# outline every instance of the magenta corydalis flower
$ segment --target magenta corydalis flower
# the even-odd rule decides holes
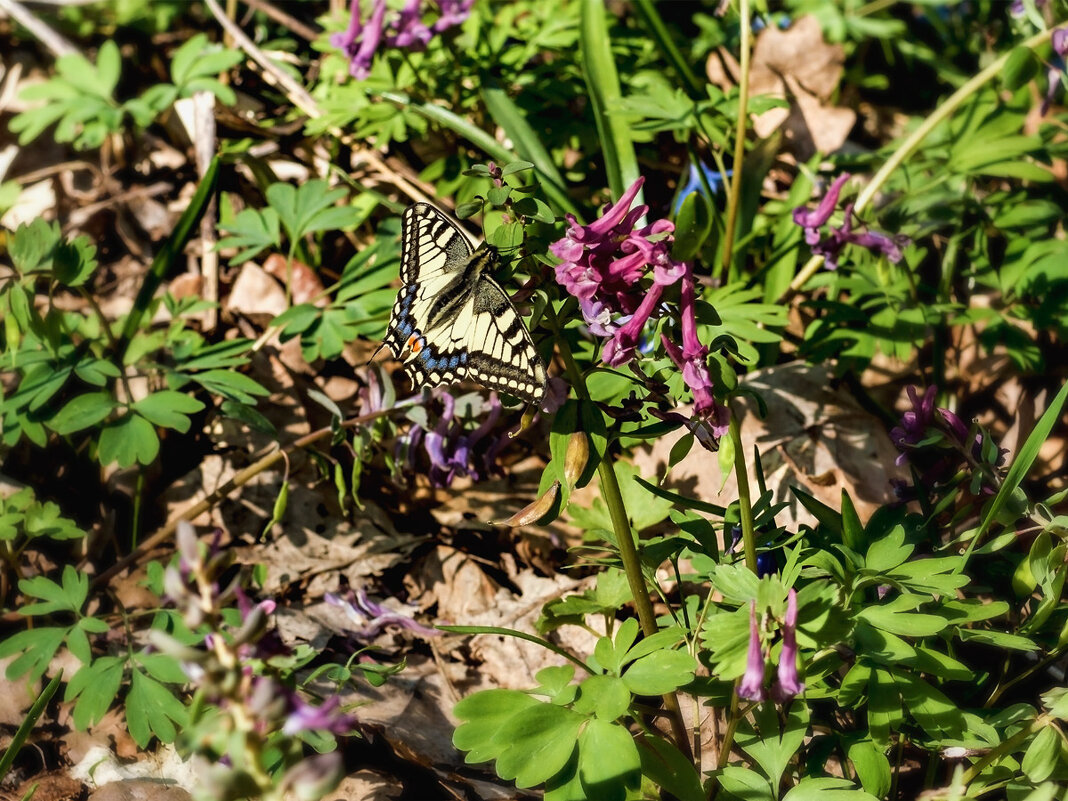
[[[805,241],[811,248],[814,255],[822,256],[828,269],[837,269],[840,254],[848,243],[886,256],[889,261],[896,263],[903,259],[902,247],[910,241],[904,236],[893,236],[868,230],[854,231],[854,206],[851,202],[844,207],[844,219],[841,225],[831,227],[825,236],[821,229],[827,225],[838,205],[842,189],[850,177],[850,173],[843,173],[833,182],[814,210],[801,206],[793,210],[793,221],[803,228]]]
[[[750,601],[750,633],[745,672],[737,690],[738,697],[754,701],[766,701],[767,694],[763,685],[764,679],[764,660],[756,609],[756,601]]]
[[[798,612],[796,590],[790,589],[787,598],[787,609],[783,624],[783,639],[776,681],[772,688],[772,698],[781,703],[801,693],[806,685],[801,682],[797,667],[798,649],[796,638],[796,631]]]

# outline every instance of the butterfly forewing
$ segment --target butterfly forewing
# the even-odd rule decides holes
[[[419,202],[405,211],[402,221],[402,286],[395,304],[385,342],[403,365],[416,386],[437,386],[467,378],[533,403],[540,403],[545,393],[546,371],[525,326],[510,300],[488,273],[497,262],[496,251],[485,245],[474,252],[464,233],[445,215],[431,205]]]

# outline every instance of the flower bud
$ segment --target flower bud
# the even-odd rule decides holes
[[[262,605],[253,607],[234,636],[234,647],[257,640],[265,633],[268,622],[268,616]]]
[[[289,770],[285,775],[282,782],[283,788],[290,791],[299,801],[318,801],[337,786],[344,775],[344,764],[339,752],[335,751],[305,759]]]

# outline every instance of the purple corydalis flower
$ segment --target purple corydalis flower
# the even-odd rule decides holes
[[[1057,57],[1056,62],[1050,65],[1047,75],[1048,86],[1047,93],[1040,107],[1040,114],[1044,116],[1048,111],[1056,94],[1058,88],[1061,84],[1061,77],[1065,69],[1065,58],[1068,54],[1068,28],[1058,28],[1052,32],[1051,41],[1054,53]]]
[[[394,34],[387,36],[386,41],[389,46],[419,51],[424,50],[433,36],[433,32],[422,23],[422,0],[407,0],[393,26],[397,30]]]
[[[906,392],[913,407],[902,414],[900,425],[892,429],[890,433],[891,440],[901,452],[896,461],[899,466],[906,460],[906,447],[915,445],[924,439],[928,429],[934,422],[934,406],[937,389],[932,385],[926,389],[922,398],[917,395],[916,387],[911,386],[907,387]]]
[[[481,424],[472,431],[466,430],[463,422],[455,416],[455,399],[445,392],[441,395],[444,408],[440,419],[432,430],[424,432],[422,440],[431,464],[427,475],[435,487],[448,487],[457,476],[467,476],[477,481],[499,471],[496,461],[499,452],[506,444],[504,437],[495,437],[486,447],[478,448],[485,440],[489,439],[502,414],[502,407],[496,392],[491,392],[489,400],[489,412]]]
[[[354,593],[350,591],[346,599],[332,593],[326,593],[324,597],[327,603],[342,609],[350,621],[361,628],[354,630],[354,634],[361,639],[370,639],[376,636],[389,626],[393,626],[409,630],[418,635],[426,637],[438,636],[440,632],[422,625],[409,616],[393,611],[378,603],[371,601],[364,589],[360,588]]]
[[[849,173],[842,173],[832,184],[820,201],[816,209],[811,211],[802,206],[795,208],[793,212],[793,219],[795,223],[803,227],[806,243],[813,246],[820,240],[820,228],[827,223],[837,207],[841,190],[851,176]]]
[[[441,15],[432,27],[434,33],[441,33],[449,28],[463,23],[467,19],[474,4],[474,0],[438,0]]]
[[[800,680],[797,666],[798,650],[796,639],[796,629],[798,613],[796,590],[790,589],[787,598],[787,609],[783,625],[783,640],[776,681],[772,688],[772,695],[775,700],[781,703],[797,695],[803,691],[805,686]]]
[[[837,207],[842,189],[850,177],[850,173],[842,173],[831,185],[814,210],[801,206],[793,210],[793,221],[804,229],[804,240],[811,247],[813,254],[824,258],[828,269],[836,270],[840,253],[847,244],[857,245],[875,253],[883,253],[891,263],[897,263],[903,258],[902,247],[909,242],[908,237],[890,235],[866,230],[858,232],[853,231],[854,217],[854,206],[851,202],[844,207],[844,220],[840,226],[832,226],[825,237],[820,230],[826,226]]]
[[[339,696],[331,696],[317,707],[309,705],[296,692],[289,692],[287,698],[287,717],[282,730],[285,735],[292,736],[302,731],[313,730],[330,732],[337,735],[351,734],[358,724],[357,717],[340,712],[341,700]]]
[[[370,15],[366,23],[361,22],[360,0],[352,0],[350,8],[350,23],[346,31],[332,35],[330,39],[331,45],[342,50],[350,60],[349,72],[355,79],[362,80],[369,76],[374,56],[380,45],[384,43],[387,47],[417,51],[425,50],[433,36],[465,21],[469,15],[474,0],[439,0],[438,5],[440,16],[429,28],[423,21],[423,0],[406,0],[405,6],[386,24],[387,0],[374,0]]]
[[[738,696],[745,699],[755,701],[762,701],[766,700],[767,695],[763,685],[764,677],[764,661],[756,610],[756,601],[750,601],[750,632],[746,666],[745,672],[737,690]]]
[[[383,25],[387,8],[385,0],[376,0],[366,26],[361,21],[360,0],[352,0],[351,7],[350,25],[345,32],[331,36],[330,43],[344,52],[350,61],[349,72],[355,79],[362,80],[368,77],[375,53],[383,37]]]
[[[674,224],[664,219],[636,230],[635,225],[649,210],[643,203],[631,209],[645,179],[639,177],[616,202],[606,205],[600,218],[588,225],[580,225],[573,215],[566,215],[569,225],[564,238],[550,245],[550,251],[563,261],[555,269],[556,279],[567,291],[581,301],[597,301],[611,313],[618,315],[633,314],[641,304],[644,294],[638,284],[650,264],[656,269],[656,284],[665,286],[675,281],[669,276],[679,270],[670,258],[668,247]],[[596,323],[598,318],[587,318],[587,323]],[[582,307],[584,312],[591,310],[588,303]]]

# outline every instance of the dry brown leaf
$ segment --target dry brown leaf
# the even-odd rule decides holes
[[[312,301],[317,306],[324,307],[329,305],[329,298],[323,295],[324,287],[317,274],[309,266],[298,260],[293,259],[291,264],[287,269],[287,259],[279,253],[273,253],[265,259],[263,266],[264,271],[284,284],[291,276],[291,291],[292,301],[294,305]]]
[[[232,287],[224,307],[229,313],[237,312],[247,315],[267,315],[272,319],[288,309],[283,286],[265,270],[252,262],[246,262],[242,267]]]
[[[753,372],[742,381],[745,387],[759,393],[768,405],[767,419],[759,419],[752,399],[741,400],[736,408],[744,410],[741,427],[743,445],[750,467],[750,490],[755,499],[758,493],[752,456],[754,444],[759,450],[768,488],[776,501],[789,504],[776,519],[791,529],[802,523],[815,524],[815,519],[800,504],[789,488],[794,485],[834,508],[840,505],[842,489],[848,491],[862,520],[867,520],[877,507],[894,500],[889,479],[906,477],[895,463],[897,453],[883,427],[882,422],[860,407],[845,389],[831,389],[831,368],[794,363]],[[716,455],[696,446],[668,475],[666,485],[704,501],[725,505],[737,499],[736,475],[732,472],[721,492],[722,479]],[[657,441],[649,450],[637,454],[634,461],[649,480],[658,480],[665,472],[671,447],[681,436],[681,432]]]
[[[9,664],[16,659],[18,655],[0,660],[0,726],[9,726],[16,729],[24,721],[26,713],[36,698],[40,690],[40,681],[29,683],[23,678],[14,680],[6,678],[6,670]]]
[[[785,144],[801,160],[808,160],[815,152],[830,153],[842,148],[857,118],[852,110],[827,103],[838,86],[843,72],[844,52],[841,46],[825,43],[817,20],[810,15],[795,20],[785,31],[771,25],[758,34],[751,58],[750,91],[753,96],[766,95],[790,101],[790,109],[771,109],[754,119],[754,131],[762,138],[781,130],[785,132]],[[706,71],[710,81],[726,90],[737,82],[740,67],[728,51],[722,49],[708,58]]]

